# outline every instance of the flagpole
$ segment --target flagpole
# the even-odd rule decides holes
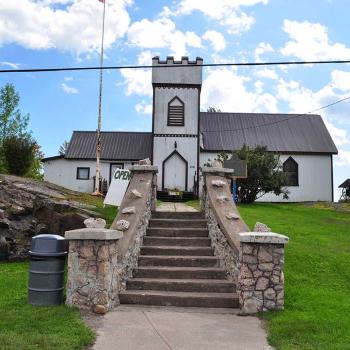
[[[102,101],[103,79],[103,72],[104,48],[104,40],[105,20],[106,0],[103,1],[104,6],[103,9],[102,32],[101,44],[100,65],[100,71],[99,94],[98,118],[96,148],[96,170],[95,185],[95,189],[93,194],[97,195],[101,195],[99,187],[100,179],[100,167],[101,145],[101,121]]]

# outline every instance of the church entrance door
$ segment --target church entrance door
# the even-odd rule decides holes
[[[188,163],[184,158],[179,152],[175,150],[164,160],[163,165],[163,190],[172,190],[187,191],[187,184],[188,180],[187,179]]]

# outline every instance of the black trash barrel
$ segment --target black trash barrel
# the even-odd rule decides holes
[[[36,305],[57,305],[63,303],[64,277],[65,261],[67,253],[66,242],[63,236],[47,234],[43,234],[32,237],[31,248],[29,252],[30,258],[29,277],[28,300],[29,304]]]

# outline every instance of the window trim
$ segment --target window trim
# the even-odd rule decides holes
[[[167,120],[167,126],[174,127],[181,127],[185,126],[185,103],[177,96],[173,97],[168,103]],[[182,105],[183,109],[182,122],[181,124],[177,124],[175,125],[170,123],[170,106],[172,102],[176,100],[176,99],[179,100]]]
[[[121,165],[121,168],[119,169],[124,169],[124,163],[120,162],[112,162],[110,163],[109,176],[109,184],[111,183],[113,174],[112,173],[112,169],[113,165]]]
[[[90,167],[77,167],[76,175],[76,179],[79,180],[90,180]],[[88,170],[88,174],[87,178],[80,178],[79,175],[79,170]]]
[[[289,173],[296,173],[296,184],[291,184],[293,185],[287,184],[284,186],[288,187],[299,187],[299,165],[297,161],[291,156],[289,156],[283,163],[282,169],[284,174]],[[289,172],[285,170],[286,164],[288,161],[292,161],[296,166],[296,171],[294,172]]]

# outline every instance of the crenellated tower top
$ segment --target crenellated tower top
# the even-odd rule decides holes
[[[187,56],[183,56],[180,61],[176,61],[173,56],[168,56],[165,61],[160,60],[159,56],[157,56],[152,59],[152,84],[155,85],[167,84],[186,85],[193,85],[200,86],[202,83],[202,70],[203,58],[197,57],[195,61],[191,61]]]

